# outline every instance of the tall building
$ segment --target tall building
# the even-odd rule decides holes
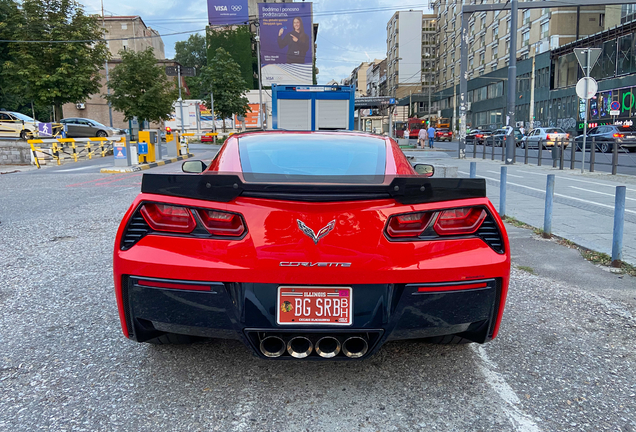
[[[174,61],[165,59],[164,43],[158,32],[146,25],[140,16],[106,16],[103,21],[103,25],[106,31],[107,46],[112,57],[108,62],[108,68],[111,72],[121,61],[120,50],[131,50],[135,52],[142,52],[151,46],[159,65],[174,65]],[[92,95],[84,102],[75,104],[71,103],[63,105],[64,118],[72,117],[89,118],[110,126],[110,116],[107,102],[105,98],[107,93],[106,78],[106,72],[103,68],[100,72],[102,88],[100,92]],[[113,126],[122,129],[128,128],[128,122],[124,122],[124,117],[122,113],[112,110]]]
[[[367,88],[367,96],[386,96],[386,81],[387,65],[386,58],[380,61],[376,60],[367,70],[366,76]]]

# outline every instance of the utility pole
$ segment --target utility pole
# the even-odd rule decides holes
[[[184,132],[184,128],[183,107],[182,101],[181,84],[181,66],[179,63],[177,66],[177,72],[179,88],[179,96],[178,100],[180,105],[181,127],[181,134],[185,133]]]
[[[466,125],[467,97],[467,62],[468,32],[468,19],[470,15],[462,10],[461,19],[462,24],[461,31],[460,54],[461,58],[460,65],[460,95],[459,115],[460,119],[459,132],[458,159],[466,159],[465,149],[466,145]],[[455,93],[455,84],[453,84],[454,88]]]
[[[109,66],[107,58],[105,61],[106,84],[107,95],[110,95],[110,88],[108,87],[109,79]],[[108,101],[109,117],[109,126],[113,128],[112,106],[110,101]],[[102,17],[102,21],[104,33],[104,35],[106,34],[104,13],[103,0],[101,1]]]
[[[535,67],[536,49],[532,59],[532,67],[531,78],[530,93],[529,116],[530,128],[534,128],[534,99],[535,77]]]
[[[259,94],[259,116],[261,123],[261,128],[265,130],[265,124],[263,114],[262,92],[261,69],[260,46],[260,22],[257,22],[256,25],[257,34],[255,38],[257,47],[257,66],[258,70],[257,72],[258,76]]]
[[[510,51],[508,71],[507,105],[508,113],[506,119],[506,123],[509,128],[506,136],[505,165],[513,164],[514,155],[516,148],[514,129],[516,124],[515,119],[515,114],[516,108],[515,104],[516,94],[516,67],[517,35],[518,0],[510,0],[511,7],[510,20],[511,24],[510,37]]]

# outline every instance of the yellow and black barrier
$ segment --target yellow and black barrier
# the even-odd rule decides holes
[[[96,155],[104,157],[113,151],[114,144],[127,141],[125,136],[119,136],[115,137],[72,138],[40,139],[27,140],[31,148],[34,164],[41,169],[41,162],[52,161],[56,161],[57,165],[61,165],[64,161],[71,160],[76,163],[80,158],[92,159]]]

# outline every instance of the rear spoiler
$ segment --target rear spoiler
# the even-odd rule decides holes
[[[145,193],[220,202],[229,202],[240,196],[245,197],[273,199],[287,201],[320,202],[355,201],[366,200],[393,199],[402,204],[414,204],[486,197],[486,179],[451,178],[395,177],[390,184],[335,184],[313,183],[261,183],[243,182],[237,174],[143,174],[141,192]]]

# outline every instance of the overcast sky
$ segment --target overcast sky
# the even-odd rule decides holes
[[[319,24],[316,56],[319,70],[318,81],[322,85],[333,79],[339,81],[349,75],[352,70],[363,61],[382,59],[386,56],[386,23],[396,10],[406,10],[410,9],[428,11],[428,3],[420,0],[316,0],[313,1],[314,21]],[[163,35],[166,58],[174,57],[174,42],[188,39],[189,33],[167,36],[172,33],[202,31],[207,23],[207,1],[173,0],[154,0],[150,2],[138,2],[127,0],[103,0],[105,15],[139,15],[149,27],[153,28]],[[101,0],[78,0],[86,6],[87,13],[101,13]]]

